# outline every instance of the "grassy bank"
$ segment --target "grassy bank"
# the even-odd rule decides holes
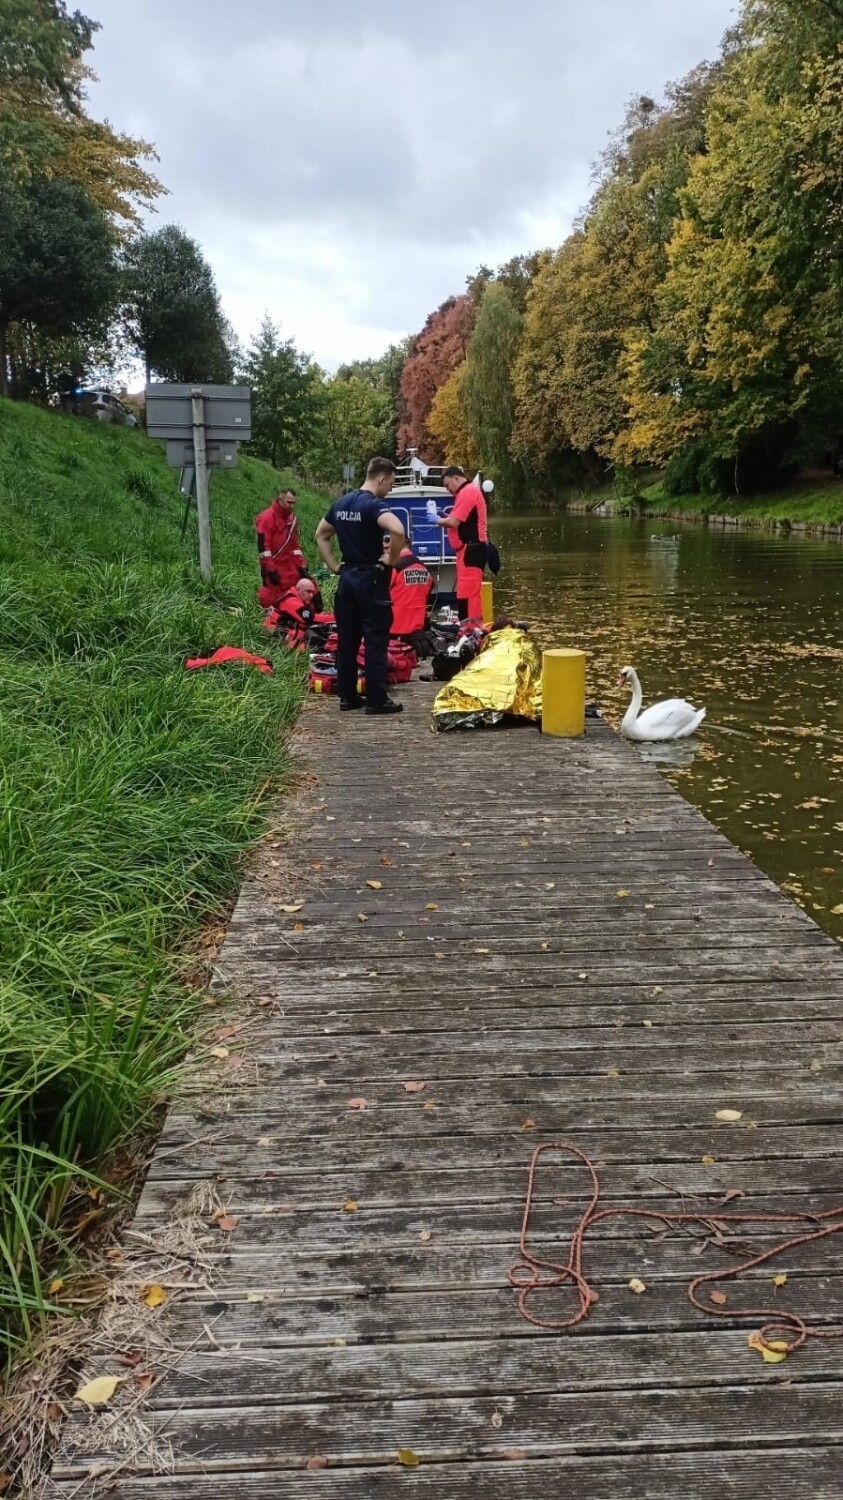
[[[567,504],[569,509],[615,514],[633,506],[643,516],[735,523],[748,526],[820,530],[843,527],[843,483],[837,480],[805,481],[785,490],[746,497],[706,495],[668,495],[659,481],[646,484],[635,494],[619,485],[611,484],[574,495]]]
[[[96,1173],[157,1107],[184,1046],[192,1010],[186,971],[204,923],[222,911],[236,889],[239,858],[263,825],[262,801],[287,773],[283,732],[293,721],[303,690],[301,664],[276,647],[274,676],[239,667],[185,672],[184,659],[229,643],[269,652],[255,599],[257,567],[252,518],[277,489],[278,475],[253,460],[213,479],[211,499],[215,573],[210,592],[198,579],[195,519],[180,539],[181,502],[162,447],[143,435],[0,402],[0,868],[3,890],[0,906],[0,1361],[36,1330],[77,1221],[92,1210],[91,1196],[75,1207],[79,1167]],[[321,502],[302,495],[302,535],[307,552]]]

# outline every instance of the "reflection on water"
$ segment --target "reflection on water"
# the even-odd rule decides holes
[[[640,758],[644,762],[662,767],[687,767],[692,765],[698,752],[700,751],[702,742],[694,736],[689,738],[670,742],[639,743],[637,747]]]
[[[645,706],[664,697],[684,697],[709,713],[693,740],[634,747],[806,908],[826,930],[843,939],[843,547],[839,543],[646,521],[604,520],[544,513],[540,516],[497,516],[493,528],[505,560],[496,588],[496,607],[531,622],[542,645],[580,645],[588,654],[588,694],[617,725],[628,703],[628,690],[615,687],[620,666],[633,665],[641,676]]]

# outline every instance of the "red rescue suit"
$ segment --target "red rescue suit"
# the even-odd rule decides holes
[[[472,556],[469,545],[488,542],[486,498],[479,486],[467,481],[456,491],[450,517],[460,523],[458,528],[448,528],[449,540],[456,554],[456,592],[460,617],[475,620],[482,620],[482,594],[483,566],[467,566],[466,555]]]
[[[429,601],[434,584],[433,576],[423,563],[415,556],[408,546],[402,550],[398,561],[393,567],[390,586],[390,594],[393,612],[393,619],[390,632],[391,636],[411,637],[425,630]]]
[[[258,601],[264,608],[276,605],[308,570],[306,560],[300,548],[295,514],[282,509],[276,498],[255,520],[261,576],[261,585],[258,591]]]
[[[307,631],[313,624],[333,623],[333,615],[321,613],[317,610],[316,602],[319,598],[318,594],[314,597],[314,602],[309,604],[304,601],[297,589],[293,588],[271,609],[264,622],[265,628],[271,631],[285,631],[286,645],[295,648],[303,648],[307,642]]]

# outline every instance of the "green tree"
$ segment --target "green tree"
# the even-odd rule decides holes
[[[375,454],[382,454],[392,438],[394,415],[387,392],[377,388],[356,374],[343,379],[339,376],[323,383],[321,394],[318,433],[308,457],[308,466],[316,476],[332,484],[341,482],[343,466],[349,462],[354,468],[356,479],[360,480],[369,459]]]
[[[29,323],[42,334],[54,337],[102,334],[113,312],[118,289],[118,274],[112,236],[105,216],[80,189],[57,179],[37,178],[24,185],[14,185],[0,174],[0,206],[5,220],[0,242],[0,395],[8,395],[8,331],[11,323]]]
[[[252,389],[252,439],[249,451],[278,467],[287,467],[298,463],[313,441],[320,415],[320,372],[307,356],[298,351],[292,339],[283,340],[277,327],[267,313],[262,321],[260,329],[243,362],[241,380]]]
[[[123,255],[123,322],[127,339],[145,363],[147,382],[154,373],[164,380],[225,382],[231,379],[232,361],[227,342],[228,327],[222,312],[213,274],[198,245],[177,225],[168,225],[153,233],[142,235],[128,244]]]
[[[401,381],[404,365],[412,350],[413,339],[407,338],[398,344],[389,347],[385,354],[376,359],[360,360],[343,365],[338,369],[336,379],[341,380],[357,378],[388,399],[388,420],[380,450],[383,456],[398,460],[398,430],[401,412]]]
[[[481,469],[494,474],[501,496],[515,502],[523,492],[524,474],[522,466],[513,458],[511,444],[515,415],[513,374],[522,336],[523,320],[511,291],[504,282],[495,280],[483,290],[468,348],[460,395],[473,448],[479,456]]]

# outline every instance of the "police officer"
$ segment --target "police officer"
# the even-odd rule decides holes
[[[402,524],[385,503],[395,481],[395,465],[386,458],[373,458],[369,463],[363,488],[347,493],[334,502],[316,530],[316,543],[321,557],[331,572],[341,575],[335,601],[337,636],[337,683],[341,710],[352,710],[362,706],[357,692],[358,656],[361,638],[365,645],[366,710],[367,714],[390,714],[402,711],[403,705],[389,699],[387,691],[388,646],[392,617],[390,597],[390,569],[399,557],[405,538]],[[330,544],[336,535],[343,563],[338,566]],[[383,533],[389,536],[389,552],[384,556]]]

